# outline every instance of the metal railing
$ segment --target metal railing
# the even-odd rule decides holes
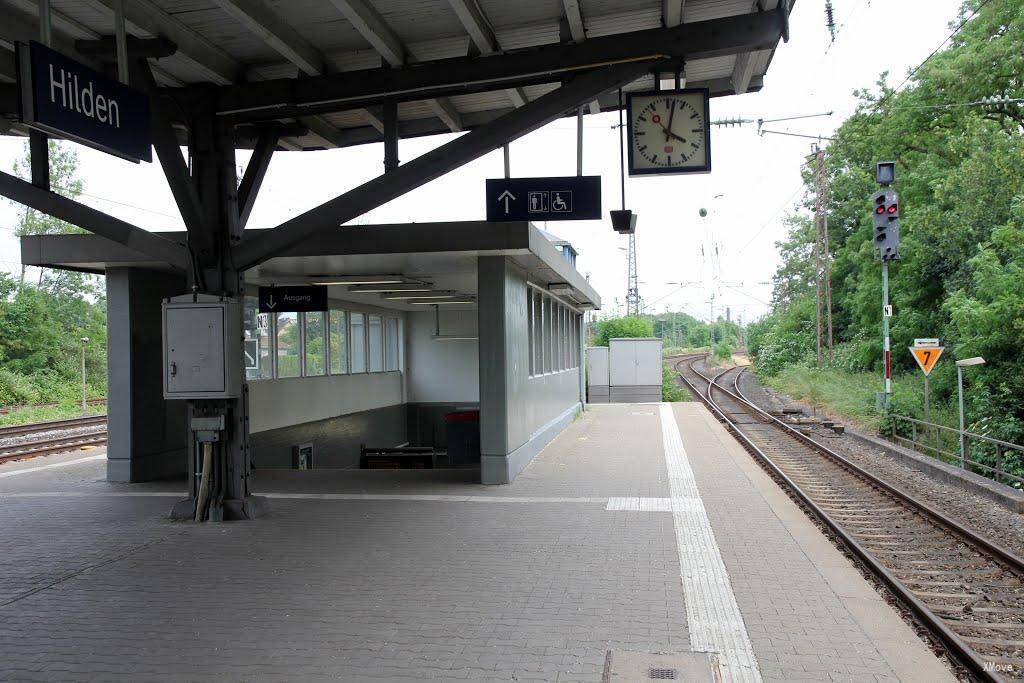
[[[1007,455],[1024,465],[1024,446],[967,431],[962,434],[959,429],[899,415],[890,415],[893,421],[889,436],[890,440],[950,464],[974,471],[998,482],[1005,483],[1019,489],[1024,487],[1024,477],[1005,471]],[[963,439],[963,460],[961,461],[960,438]]]

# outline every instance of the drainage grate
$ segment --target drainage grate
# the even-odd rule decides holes
[[[602,679],[602,683],[634,683],[647,680],[689,681],[693,683],[722,683],[722,678],[717,658],[714,654],[701,652],[655,653],[615,650],[607,652]]]

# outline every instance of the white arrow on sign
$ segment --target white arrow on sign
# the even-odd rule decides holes
[[[510,209],[509,202],[510,199],[514,201],[516,198],[510,191],[506,189],[497,199],[498,203],[504,200],[504,205],[505,213],[508,214],[510,213]]]
[[[275,302],[272,294],[268,297],[267,307],[272,310],[276,307],[276,303]]]

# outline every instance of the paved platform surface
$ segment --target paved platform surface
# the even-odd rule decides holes
[[[488,487],[473,483],[473,471],[367,472],[354,471],[258,472],[258,492],[272,494],[272,515],[253,522],[198,525],[167,520],[165,516],[183,483],[107,484],[98,452],[0,465],[0,680],[600,680],[607,662],[635,664],[651,653],[717,652],[712,660],[725,680],[953,680],[947,669],[699,404],[598,404],[570,426],[510,486]]]

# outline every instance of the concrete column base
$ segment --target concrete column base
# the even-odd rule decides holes
[[[582,409],[582,404],[577,404],[572,406],[537,432],[524,444],[506,455],[494,455],[482,454],[481,459],[481,483],[494,485],[511,483],[544,447],[550,443],[557,435],[571,423]]]
[[[256,519],[269,513],[269,503],[267,498],[259,496],[248,496],[243,499],[230,499],[224,501],[223,510],[223,520],[209,520],[212,521],[232,521]],[[191,498],[186,498],[175,503],[170,512],[170,518],[176,520],[193,520],[195,516],[196,501]]]

